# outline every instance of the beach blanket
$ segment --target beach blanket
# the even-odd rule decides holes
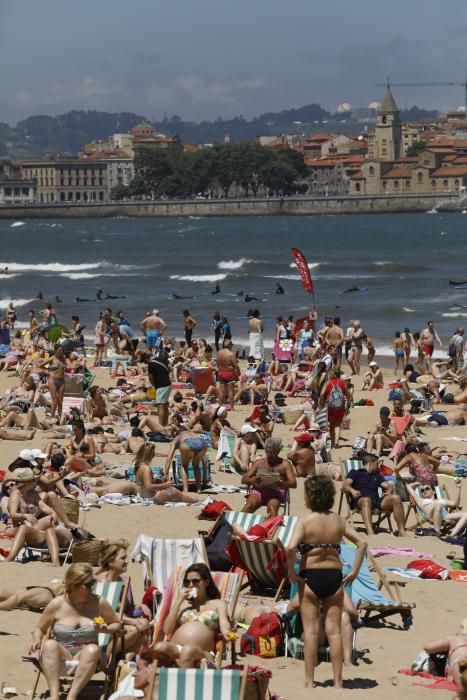
[[[147,559],[152,572],[153,584],[159,591],[164,592],[168,580],[178,565],[185,569],[193,563],[206,563],[204,553],[204,546],[201,538],[181,539],[155,539],[146,535],[140,535],[131,556],[132,560],[141,562],[143,558]]]
[[[420,552],[411,547],[404,547],[386,546],[381,547],[376,547],[370,548],[371,554],[375,557],[386,556],[384,555],[407,557],[432,559],[434,555],[430,553]]]

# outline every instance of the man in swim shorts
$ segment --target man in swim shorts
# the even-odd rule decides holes
[[[223,348],[217,354],[218,381],[219,401],[221,405],[226,403],[226,399],[233,408],[234,403],[235,387],[237,381],[240,375],[240,370],[236,356],[232,351],[233,343],[228,339],[223,342]]]
[[[265,456],[255,461],[252,467],[242,478],[242,483],[249,485],[251,489],[248,495],[242,512],[253,513],[263,505],[266,506],[268,516],[277,516],[280,504],[285,502],[287,489],[296,488],[297,483],[292,465],[290,461],[281,457],[280,452],[282,446],[280,438],[268,438],[265,442]]]
[[[441,348],[442,346],[441,341],[434,327],[433,321],[429,320],[427,323],[427,327],[423,329],[420,335],[420,341],[425,357],[425,361],[427,366],[427,370],[430,371],[429,363],[434,351],[434,345],[436,340],[439,344]]]
[[[155,405],[158,409],[159,421],[162,426],[167,426],[169,417],[169,400],[172,388],[172,384],[170,378],[168,352],[161,350],[152,358],[148,365],[148,374],[149,380],[156,391]]]
[[[155,308],[152,312],[148,313],[139,326],[145,335],[148,349],[159,347],[161,341],[162,335],[166,329],[166,325],[162,318],[159,315],[159,311]]]

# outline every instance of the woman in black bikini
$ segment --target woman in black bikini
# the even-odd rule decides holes
[[[65,386],[65,375],[66,359],[61,345],[56,344],[54,348],[54,353],[48,366],[49,375],[48,380],[48,386],[51,396],[51,417],[54,418],[56,414],[60,417],[62,412],[62,408]]]
[[[366,544],[354,529],[342,517],[330,511],[334,504],[335,488],[333,481],[328,476],[316,476],[307,479],[305,483],[305,503],[311,512],[300,518],[295,528],[287,552],[289,580],[298,584],[300,605],[304,635],[305,687],[314,687],[314,674],[320,630],[320,608],[323,614],[326,634],[330,647],[335,688],[342,688],[342,676],[343,654],[341,628],[344,584],[351,584],[357,576],[366,552]],[[339,557],[340,544],[345,536],[358,547],[353,568],[347,576],[342,576],[342,563]],[[296,552],[298,548],[301,555],[300,570],[298,576],[295,571]]]

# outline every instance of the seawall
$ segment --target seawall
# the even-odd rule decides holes
[[[125,217],[246,216],[269,216],[386,213],[407,213],[426,212],[435,208],[444,211],[461,212],[467,205],[467,198],[457,194],[435,195],[419,195],[391,196],[351,196],[264,198],[193,200],[151,201],[74,204],[0,206],[0,219],[27,219]]]

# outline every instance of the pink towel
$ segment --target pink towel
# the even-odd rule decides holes
[[[426,558],[433,559],[433,554],[429,553],[419,552],[413,548],[409,547],[384,546],[382,547],[378,547],[370,548],[370,551],[373,556],[378,557],[387,555],[396,556],[416,558]]]

